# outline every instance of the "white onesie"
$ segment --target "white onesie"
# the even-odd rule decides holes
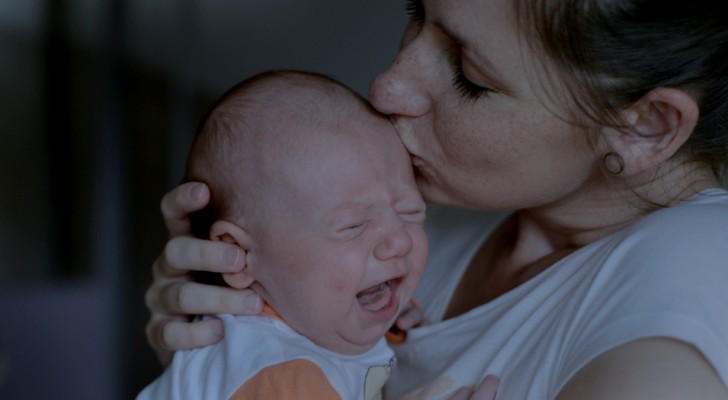
[[[217,316],[224,321],[225,339],[212,346],[176,352],[173,361],[163,374],[140,393],[136,400],[185,399],[193,400],[212,399],[257,400],[280,399],[324,400],[380,400],[382,386],[389,376],[393,360],[393,354],[383,338],[372,348],[363,354],[343,355],[323,348],[296,332],[270,310],[263,316],[234,316],[227,314]]]

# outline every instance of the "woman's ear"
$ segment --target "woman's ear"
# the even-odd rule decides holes
[[[251,247],[251,239],[249,234],[241,227],[231,222],[223,220],[218,220],[211,226],[210,233],[211,239],[237,245],[243,253],[246,259]],[[249,287],[256,279],[248,273],[248,268],[247,263],[241,271],[232,273],[223,273],[223,278],[227,284],[234,288],[240,289]]]
[[[686,92],[681,89],[662,87],[651,91],[631,107],[624,111],[628,127],[627,131],[617,132],[609,141],[613,151],[619,154],[624,159],[624,174],[628,176],[635,175],[655,167],[672,157],[678,150],[690,137],[697,123],[699,115],[699,108],[694,99]]]

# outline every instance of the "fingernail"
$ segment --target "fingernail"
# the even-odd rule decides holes
[[[419,322],[419,315],[415,314],[405,314],[399,318],[399,323],[403,329],[407,330],[411,328],[418,322]]]
[[[199,196],[201,189],[201,185],[199,184],[194,184],[193,186],[192,184],[189,194],[190,196],[193,200],[197,200]]]
[[[259,311],[262,307],[262,303],[260,298],[258,295],[254,294],[249,294],[244,297],[243,301],[244,305],[252,311],[255,312]]]
[[[225,249],[224,254],[224,261],[229,265],[233,266],[237,265],[237,263],[239,256],[240,251],[237,248],[233,247],[229,247]]]
[[[216,324],[212,326],[211,331],[217,342],[223,338],[224,338],[224,328],[222,324]]]

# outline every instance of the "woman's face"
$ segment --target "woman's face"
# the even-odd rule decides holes
[[[411,155],[417,174],[418,185],[427,201],[479,209],[506,209],[527,208],[557,204],[581,193],[595,170],[595,155],[586,138],[553,113],[558,108],[547,100],[558,94],[542,83],[548,82],[538,65],[538,56],[521,40],[515,22],[512,0],[425,0],[409,2],[408,7],[412,18],[403,36],[400,51],[392,65],[375,79],[370,88],[370,99],[376,108],[392,117],[398,133]]]

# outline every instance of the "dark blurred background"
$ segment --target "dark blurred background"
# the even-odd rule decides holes
[[[370,80],[393,59],[406,18],[402,1],[389,0],[0,0],[0,313],[0,399],[130,399],[162,370],[143,335],[148,315],[142,298],[150,279],[150,266],[163,246],[167,236],[158,208],[160,198],[180,179],[188,146],[201,117],[226,89],[249,75],[271,68],[307,69],[330,74],[365,95]]]

